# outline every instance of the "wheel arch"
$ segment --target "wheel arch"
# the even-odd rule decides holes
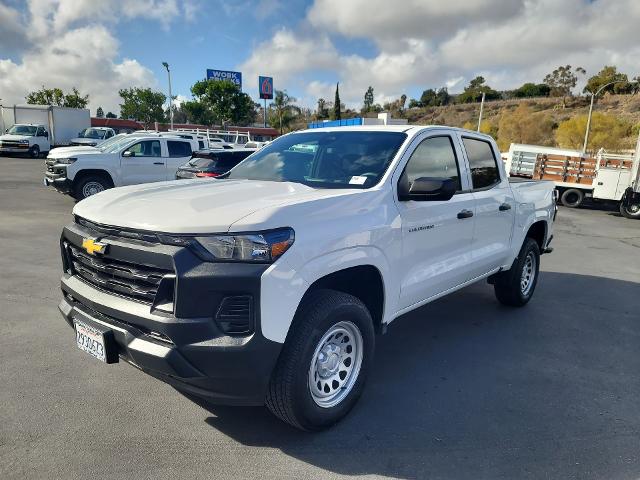
[[[525,239],[527,238],[531,238],[536,241],[542,253],[546,244],[548,232],[548,226],[547,221],[543,220],[537,220],[530,226],[525,235]]]
[[[114,180],[111,174],[107,170],[103,169],[84,169],[77,172],[72,180],[74,189],[78,182],[87,177],[93,175],[101,176],[106,178],[110,181],[112,186],[114,185]]]

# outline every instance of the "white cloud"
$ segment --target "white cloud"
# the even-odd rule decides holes
[[[483,75],[492,87],[502,89],[514,88],[527,81],[542,81],[544,76],[559,65],[569,64],[586,68],[589,77],[606,64],[614,64],[632,77],[640,74],[637,60],[640,53],[640,3],[636,0],[513,0],[472,0],[445,2],[418,0],[391,1],[385,0],[315,0],[296,29],[278,30],[272,38],[259,45],[241,68],[251,73],[273,73],[277,85],[293,87],[301,83],[305,98],[331,97],[336,84],[330,80],[316,81],[318,71],[340,83],[342,100],[350,106],[360,105],[367,86],[372,85],[376,93],[376,101],[396,98],[402,94],[445,85],[454,91],[460,91],[469,80],[477,75]],[[354,54],[339,48],[344,38],[364,39],[376,49],[373,55]]]
[[[119,43],[107,27],[120,21],[138,18],[156,21],[165,29],[182,14],[187,18],[193,15],[192,2],[186,2],[180,10],[177,0],[123,0],[116,2],[109,2],[90,0],[29,0],[27,11],[24,15],[9,7],[0,5],[0,42],[4,46],[0,56],[0,90],[3,104],[24,103],[26,94],[43,86],[50,88],[57,87],[67,91],[76,86],[81,93],[90,95],[90,107],[93,113],[99,105],[106,111],[119,112],[119,89],[135,86],[157,88],[158,84],[151,70],[141,64],[136,59],[119,58]],[[19,61],[3,57],[5,44],[18,53]]]

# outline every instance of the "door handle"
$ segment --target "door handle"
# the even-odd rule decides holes
[[[504,203],[499,206],[499,211],[506,211],[511,209],[511,205],[508,203]]]
[[[474,216],[473,211],[464,209],[457,214],[457,218],[460,219],[470,218]]]
[[[162,162],[155,162],[152,164],[157,165],[164,165],[164,163]]]

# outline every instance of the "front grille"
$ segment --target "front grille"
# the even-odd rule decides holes
[[[220,328],[227,334],[247,334],[253,332],[253,297],[250,295],[242,295],[238,296],[232,296],[224,297],[218,309],[216,316],[216,320]]]
[[[173,272],[148,266],[138,265],[123,261],[101,256],[92,256],[72,245],[68,245],[69,259],[72,263],[73,273],[89,284],[106,291],[128,298],[146,303],[153,303],[163,278],[168,275],[172,276]]]
[[[23,148],[27,149],[29,148],[29,144],[20,143],[16,141],[11,141],[4,140],[1,142],[3,147],[12,148]]]
[[[100,234],[123,238],[138,240],[150,243],[160,243],[157,235],[148,232],[125,229],[117,227],[106,226],[95,223],[78,216],[75,216],[75,223]]]

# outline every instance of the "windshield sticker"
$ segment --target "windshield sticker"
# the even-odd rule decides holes
[[[349,182],[349,184],[359,185],[363,185],[366,182],[367,178],[368,177],[362,176],[352,176]]]

